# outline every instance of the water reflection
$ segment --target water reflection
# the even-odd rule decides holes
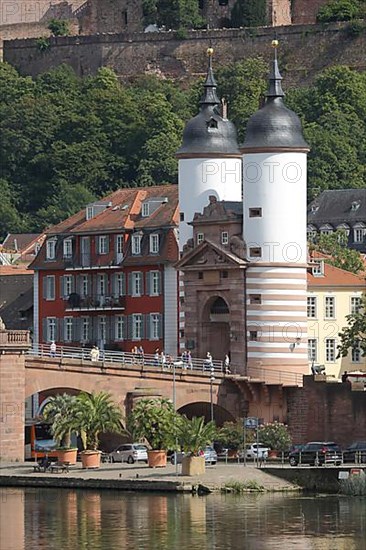
[[[82,549],[102,550],[127,549],[186,549],[197,548],[201,550],[224,549],[266,550],[271,549],[292,550],[366,550],[366,499],[339,497],[306,497],[277,494],[237,497],[230,495],[212,495],[204,497],[123,493],[116,491],[86,491],[59,489],[2,489],[1,493],[0,522],[0,550],[19,550],[37,548],[41,550]]]

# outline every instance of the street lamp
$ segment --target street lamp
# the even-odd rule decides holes
[[[211,367],[210,372],[211,372],[210,379],[210,418],[211,422],[214,422],[214,413],[213,394],[213,383],[215,380],[214,373],[214,369],[215,368]]]
[[[173,361],[173,406],[175,413],[176,411],[176,367],[181,367],[181,369],[183,365],[182,361],[176,361],[178,362]],[[176,440],[175,438],[176,449],[174,453],[175,472],[177,476],[178,474],[178,459],[177,455],[178,437],[176,432]]]

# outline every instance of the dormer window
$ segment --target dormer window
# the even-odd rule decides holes
[[[87,206],[86,211],[86,219],[87,221],[93,218],[94,216],[94,207],[92,206]]]
[[[366,229],[363,223],[360,223],[355,226],[354,225],[353,233],[354,239],[354,243],[363,243],[364,241],[364,237],[366,233]]]
[[[148,217],[150,212],[149,204],[150,203],[146,202],[142,204],[142,211],[141,213],[142,217]]]
[[[210,130],[216,129],[218,128],[218,124],[216,120],[212,118],[207,122],[207,128]]]
[[[312,275],[315,277],[319,277],[324,276],[324,261],[320,261],[315,263],[312,265]]]
[[[132,254],[135,255],[140,255],[141,253],[141,247],[142,235],[140,234],[136,234],[138,235],[132,235]]]
[[[309,242],[314,242],[316,238],[317,234],[316,228],[314,226],[310,225],[307,228],[307,238]]]
[[[159,235],[157,234],[151,234],[150,237],[150,245],[149,249],[151,254],[157,254],[159,251]]]
[[[66,239],[65,239],[63,243],[63,255],[64,259],[70,259],[72,256],[72,239],[70,238]]]
[[[314,204],[312,205],[311,206],[311,213],[313,213],[313,214],[317,212],[319,208],[319,205],[315,204]]]
[[[353,211],[353,212],[358,210],[360,206],[360,201],[353,201],[351,204],[351,211]]]
[[[320,233],[323,234],[329,234],[333,233],[333,229],[331,225],[327,224],[326,224],[320,227]]]
[[[56,238],[50,238],[52,239],[48,239],[46,243],[46,259],[49,260],[53,260],[55,259],[56,251]]]

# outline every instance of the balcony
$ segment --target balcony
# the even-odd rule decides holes
[[[67,301],[65,311],[105,311],[116,310],[123,311],[126,306],[126,296],[90,294],[91,295],[83,296],[77,293],[71,293]]]
[[[123,260],[123,255],[110,252],[110,253],[101,255],[88,253],[84,253],[74,254],[70,256],[63,257],[65,270],[70,271],[74,270],[93,269],[98,269],[102,267],[106,269],[114,269],[119,268]]]

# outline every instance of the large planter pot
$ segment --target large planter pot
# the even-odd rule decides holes
[[[167,454],[165,450],[151,450],[153,451],[148,451],[148,464],[150,468],[163,467],[167,466]]]
[[[88,450],[81,453],[80,454],[82,463],[82,467],[85,469],[98,468],[100,467],[101,459],[101,451],[94,451]]]
[[[76,448],[74,449],[58,449],[57,452],[57,458],[58,462],[67,462],[71,465],[75,465],[77,460],[77,450]]]
[[[182,460],[182,475],[189,476],[195,476],[200,475],[205,473],[205,457],[203,456],[195,457],[197,456],[185,456]]]

